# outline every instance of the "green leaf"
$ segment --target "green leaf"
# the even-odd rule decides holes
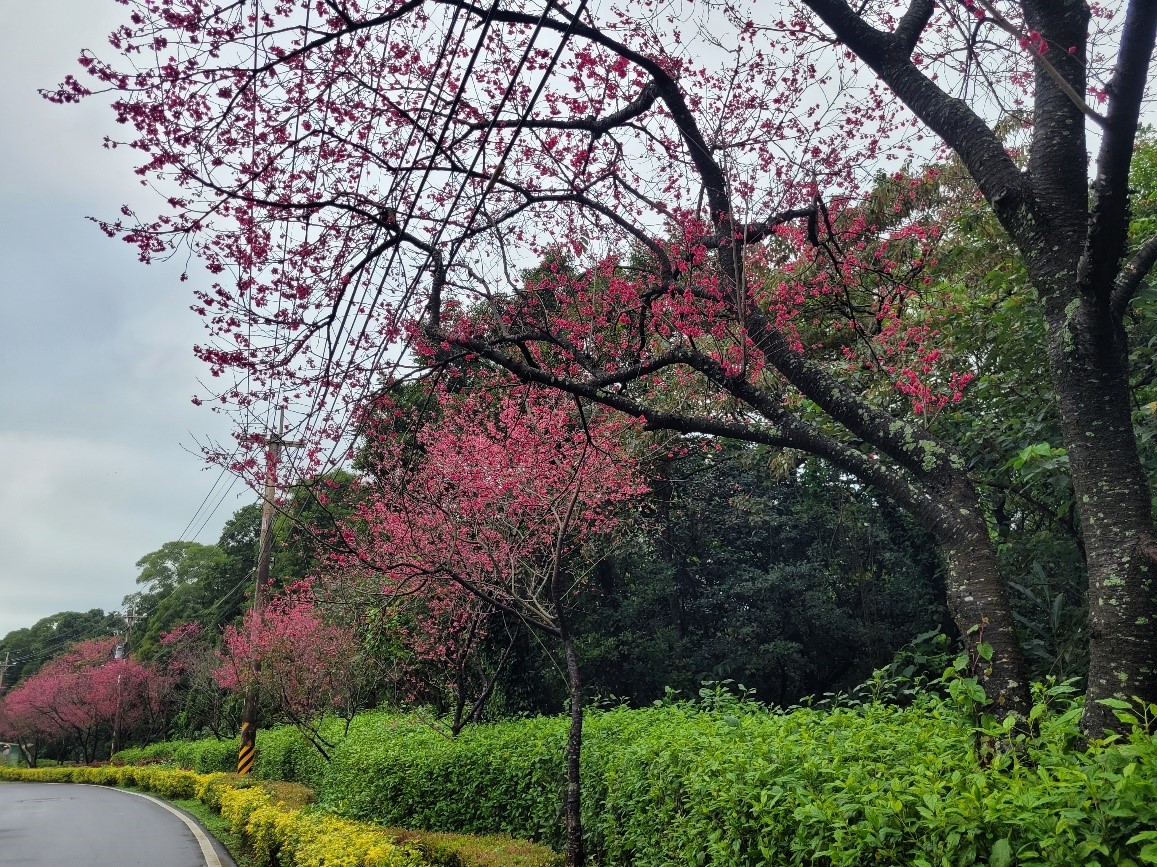
[[[1115,710],[1129,711],[1133,708],[1128,702],[1114,698],[1097,699],[1097,703]]]
[[[1010,844],[1008,839],[1000,839],[994,843],[989,860],[989,867],[1008,867],[1012,862],[1012,853]]]

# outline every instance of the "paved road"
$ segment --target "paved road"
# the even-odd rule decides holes
[[[28,867],[209,867],[236,867],[224,849],[191,819],[170,806],[132,793],[96,786],[65,784],[2,782],[0,786],[0,865],[24,865]]]

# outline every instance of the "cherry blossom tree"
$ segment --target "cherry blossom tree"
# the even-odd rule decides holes
[[[92,639],[76,645],[63,655],[53,660],[4,696],[2,716],[27,737],[30,732],[44,741],[59,741],[67,748],[76,748],[85,763],[94,760],[109,737],[115,738],[119,732],[132,730],[143,723],[154,722],[160,716],[169,681],[156,668],[128,657],[115,660],[114,649],[118,640],[114,639]]]
[[[577,405],[573,399],[554,391],[511,384],[507,378],[473,371],[474,388],[462,392],[456,383],[435,385],[437,410],[410,438],[399,437],[393,421],[397,408],[389,393],[374,401],[362,429],[369,442],[367,463],[372,471],[356,517],[343,534],[350,551],[336,558],[357,575],[378,575],[381,596],[388,602],[420,600],[428,616],[415,625],[439,630],[433,634],[411,634],[423,654],[458,662],[484,634],[484,611],[499,612],[558,642],[562,650],[572,718],[567,743],[568,780],[564,808],[568,831],[567,862],[576,865],[583,863],[579,774],[583,711],[582,678],[569,611],[589,569],[608,547],[619,524],[618,510],[645,490],[624,447],[625,423]]]
[[[1022,257],[1039,300],[1025,312],[1047,322],[1049,359],[1089,564],[1091,661],[1085,725],[1095,733],[1115,723],[1100,697],[1157,699],[1156,553],[1150,485],[1139,460],[1129,402],[1129,307],[1157,257],[1157,239],[1129,237],[1128,176],[1157,24],[1153,3],[1133,0],[1116,8],[1071,0],[910,0],[855,6],[843,0],[802,0],[773,9],[748,0],[545,4],[524,0],[270,0],[214,6],[199,0],[127,0],[128,21],[112,35],[112,58],[85,53],[80,61],[130,131],[124,142],[142,153],[140,175],[166,188],[167,208],[153,217],[126,211],[104,229],[136,245],[145,261],[189,248],[217,279],[196,295],[212,336],[199,352],[223,383],[217,398],[243,408],[304,398],[311,410],[302,425],[318,441],[345,437],[347,414],[403,355],[398,346],[424,335],[441,363],[463,353],[666,430],[730,437],[813,453],[889,496],[934,530],[947,564],[950,606],[998,712],[1027,710],[1026,673],[983,505],[960,452],[931,431],[936,412],[965,396],[972,369],[936,331],[923,274],[936,252],[937,218],[898,191],[882,221],[865,205],[877,172],[938,148],[952,151]],[[51,98],[70,102],[91,92],[71,76]],[[527,284],[519,272],[553,254],[558,265]]]
[[[172,730],[180,736],[197,736],[207,730],[219,739],[228,737],[239,727],[236,713],[232,713],[227,693],[219,687],[214,675],[219,665],[219,660],[213,644],[213,634],[197,623],[189,622],[177,626],[159,635],[160,651],[157,658],[173,684],[172,697],[174,708]]]
[[[14,702],[5,697],[0,697],[0,739],[18,744],[30,766],[35,767],[42,748],[57,734],[57,727],[28,701],[20,699]]]
[[[382,577],[373,569],[350,569],[348,556],[338,555],[347,565],[337,567],[329,576],[335,597],[360,610],[367,638],[382,670],[382,680],[389,683],[401,703],[413,707],[433,707],[439,716],[449,715],[449,732],[456,737],[467,725],[481,721],[523,628],[465,589],[453,583],[423,584],[418,594],[382,592]],[[491,645],[502,645],[491,654]]]
[[[225,690],[242,693],[255,686],[265,702],[299,728],[324,758],[332,744],[322,736],[317,722],[326,712],[341,711],[348,717],[355,711],[362,682],[361,650],[353,631],[324,621],[309,583],[299,582],[273,598],[258,611],[249,610],[240,625],[226,627],[214,680]]]

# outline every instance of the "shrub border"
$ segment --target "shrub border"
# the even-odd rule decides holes
[[[221,815],[253,856],[253,861],[263,867],[447,867],[500,867],[558,867],[560,856],[545,847],[498,837],[470,837],[463,835],[434,835],[391,829],[330,815],[315,809],[290,809],[255,783],[242,785],[222,772],[205,774],[170,767],[125,765],[65,767],[27,769],[0,767],[0,780],[90,784],[117,787],[137,787],[168,798],[197,800]],[[471,855],[474,848],[484,850],[490,857],[480,859]]]

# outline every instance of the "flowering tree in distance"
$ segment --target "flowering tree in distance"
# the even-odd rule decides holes
[[[115,638],[81,642],[25,680],[4,696],[0,718],[15,737],[42,742],[58,741],[67,749],[77,749],[84,762],[95,761],[102,742],[116,731],[130,730],[159,716],[169,683],[168,679],[152,666],[130,658],[114,659]]]
[[[111,38],[122,59],[80,58],[142,154],[141,175],[169,185],[168,205],[158,217],[126,212],[104,228],[138,246],[146,261],[187,244],[219,279],[196,303],[213,335],[200,352],[216,374],[237,373],[218,397],[242,404],[303,394],[325,409],[309,417],[317,436],[341,437],[345,407],[359,402],[404,338],[424,332],[444,360],[460,352],[668,430],[732,437],[815,454],[894,499],[934,531],[947,561],[950,609],[980,657],[979,673],[1000,712],[1027,709],[1026,674],[984,508],[960,453],[931,430],[937,409],[963,397],[972,371],[938,335],[923,274],[936,257],[937,219],[900,190],[882,221],[863,205],[877,170],[930,144],[951,149],[1019,252],[1039,301],[1025,312],[1047,322],[1050,366],[1088,559],[1091,657],[1086,725],[1093,732],[1115,724],[1102,697],[1157,699],[1156,552],[1150,485],[1140,462],[1130,414],[1127,313],[1157,256],[1157,239],[1129,239],[1129,170],[1157,24],[1157,8],[1143,0],[1103,7],[1076,0],[901,0],[857,6],[842,0],[802,0],[772,8],[752,0],[544,4],[531,0],[283,0],[213,7],[200,0],[127,0],[128,20]],[[517,272],[561,247],[571,259],[527,285]],[[52,97],[67,102],[91,92],[72,77]]]
[[[316,721],[328,711],[339,710],[352,714],[360,684],[359,665],[360,649],[352,630],[323,622],[308,585],[297,584],[268,601],[260,611],[249,610],[239,626],[230,625],[225,630],[219,666],[213,674],[218,686],[242,694],[255,685],[263,698],[280,714],[296,725],[322,755],[328,758],[329,744],[321,735]]]
[[[624,425],[601,412],[587,415],[570,397],[551,390],[514,385],[481,372],[470,392],[436,385],[437,412],[410,439],[396,437],[393,402],[388,395],[376,401],[363,426],[373,471],[356,517],[343,536],[351,552],[343,557],[352,572],[377,574],[384,600],[429,600],[429,608],[444,615],[423,623],[447,628],[422,642],[446,646],[441,655],[453,660],[481,637],[480,611],[463,594],[561,644],[570,699],[571,724],[567,744],[568,782],[565,801],[568,864],[583,864],[579,777],[583,708],[581,673],[568,611],[599,548],[607,546],[617,525],[616,508],[645,491],[622,444]]]
[[[432,706],[450,713],[449,731],[456,737],[469,723],[480,721],[523,627],[520,622],[507,630],[506,647],[487,670],[485,649],[495,625],[512,622],[491,606],[453,582],[422,583],[418,594],[382,593],[382,577],[372,569],[366,571],[338,566],[332,574],[335,595],[367,612],[369,632],[389,666],[389,678],[404,701],[415,706]],[[348,561],[343,554],[335,559]]]

